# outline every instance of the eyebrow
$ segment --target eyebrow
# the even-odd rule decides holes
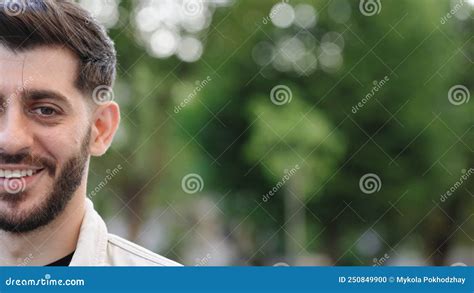
[[[28,89],[27,88],[22,95],[22,99],[26,101],[27,100],[37,101],[42,100],[52,100],[66,104],[69,107],[71,107],[71,104],[66,96],[58,92],[50,90]]]

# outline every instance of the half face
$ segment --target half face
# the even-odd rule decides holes
[[[75,87],[78,65],[75,56],[67,50],[55,47],[43,47],[16,53],[0,45],[0,229],[18,233],[32,231],[51,222],[65,207],[81,184],[84,184],[85,172],[89,156],[89,141],[91,130],[90,106],[81,92]]]

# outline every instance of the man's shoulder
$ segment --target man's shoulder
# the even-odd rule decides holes
[[[108,234],[107,249],[107,258],[109,265],[118,266],[181,266],[180,264],[157,254],[136,244],[118,236],[113,234]]]

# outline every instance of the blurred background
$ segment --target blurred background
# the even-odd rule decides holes
[[[121,105],[122,125],[107,156],[92,161],[88,195],[105,218],[111,232],[132,240],[160,254],[189,266],[228,265],[368,265],[474,265],[474,142],[473,119],[474,101],[470,101],[474,86],[474,0],[406,0],[258,0],[79,0],[108,29],[117,47],[119,62],[114,98]]]

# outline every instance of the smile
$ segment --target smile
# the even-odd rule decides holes
[[[0,169],[0,178],[10,179],[11,178],[21,178],[25,177],[32,176],[41,171],[43,169],[22,169],[12,170],[4,169]]]
[[[39,179],[44,172],[41,172],[46,169],[32,166],[20,165],[15,166],[13,165],[8,166],[2,165],[4,166],[0,166],[0,190],[5,191],[10,194],[16,194],[24,191],[28,188],[32,187]]]

